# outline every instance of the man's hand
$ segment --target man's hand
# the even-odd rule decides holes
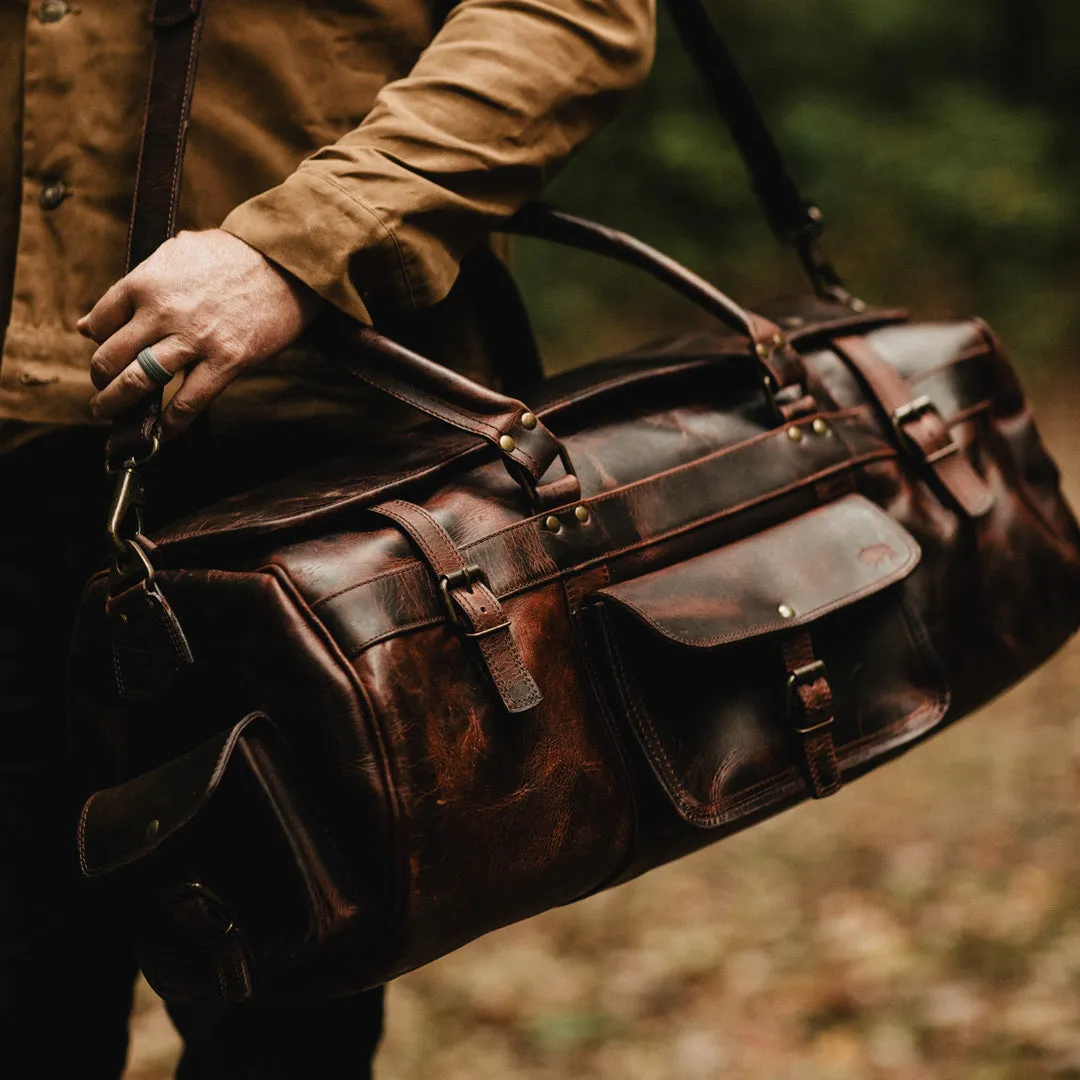
[[[221,230],[180,233],[108,290],[76,327],[99,345],[91,361],[91,378],[98,391],[90,401],[96,418],[110,418],[127,409],[155,387],[135,358],[144,347],[150,347],[155,359],[172,374],[189,368],[182,386],[174,394],[161,418],[165,438],[185,428],[225,387],[245,369],[277,353],[293,342],[324,303],[313,291],[239,239]]]

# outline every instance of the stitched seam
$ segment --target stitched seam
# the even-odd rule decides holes
[[[190,655],[190,650],[171,612],[158,608],[158,614],[164,623],[171,642],[178,659],[185,662]],[[162,597],[163,602],[167,605],[167,601]]]
[[[183,164],[183,149],[192,98],[194,74],[198,57],[199,24],[196,19],[188,44],[188,59],[180,121],[178,128],[172,166],[168,228],[169,236],[174,232],[177,201],[177,191]]]
[[[806,625],[831,612],[855,603],[868,596],[892,586],[902,579],[918,561],[918,549],[908,547],[908,555],[904,562],[887,577],[871,583],[835,601],[828,602],[794,619],[771,622],[747,631],[731,631],[705,639],[690,641],[681,637],[675,638],[636,604],[617,597],[611,597],[620,605],[630,609],[642,620],[665,637],[696,648],[707,648],[769,633],[784,628],[793,628]]]
[[[609,634],[610,652],[615,662],[620,682],[625,689],[624,699],[637,728],[644,736],[646,741],[660,757],[660,767],[675,791],[674,797],[677,804],[690,816],[696,820],[702,816],[702,809],[712,815],[720,814],[720,806],[724,806],[723,817],[736,811],[756,794],[774,786],[783,778],[794,773],[793,767],[743,788],[735,799],[725,805],[722,799],[704,802],[693,796],[685,787],[675,770],[648,716],[642,709],[631,683],[627,678],[619,647],[614,635]]]
[[[81,872],[86,876],[91,876],[86,856],[85,829],[91,804],[99,797],[96,791],[84,804],[80,816],[77,831],[77,842]]]
[[[604,563],[609,559],[628,552],[649,547],[786,494],[805,486],[811,486],[821,479],[851,468],[853,464],[863,464],[874,460],[896,458],[896,451],[891,448],[873,452],[860,459],[850,459],[834,467],[748,501],[728,508],[708,517],[677,526],[663,533],[641,539],[611,552],[589,558],[581,563],[557,569],[550,573],[514,584],[497,598],[504,600],[534,587],[556,581]],[[356,656],[365,648],[395,636],[407,630],[444,621],[441,617],[426,616],[410,623],[382,631],[355,648],[349,655]],[[383,578],[375,576],[362,583],[346,587],[331,595],[335,597]],[[414,564],[391,572],[387,577],[418,571],[418,565]],[[531,519],[523,523],[516,523],[512,528],[536,527],[536,522]],[[462,550],[467,552],[492,538],[488,538],[473,543]]]
[[[949,359],[929,368],[922,369],[905,380],[909,386],[913,386],[928,378],[966,361],[982,358],[992,359],[994,352],[984,344],[972,346]]]
[[[509,704],[521,704],[533,697],[532,690],[539,690],[531,675],[524,666],[518,653],[517,647],[507,626],[505,633],[509,638],[505,658],[513,670],[509,680],[501,670],[501,666],[498,662],[496,642],[481,638],[481,652],[485,654],[488,670],[500,693],[505,695]],[[519,683],[527,683],[532,685],[519,688]]]
[[[672,528],[667,531],[634,541],[622,547],[558,571],[545,577],[514,586],[505,595],[510,596],[534,584],[560,577],[569,570],[583,570],[599,562],[603,562],[622,554],[652,545],[702,526],[710,524],[729,516],[813,484],[822,479],[874,460],[897,457],[897,452],[891,448],[868,452],[860,458],[848,459],[819,472],[803,477],[784,486],[726,508],[715,513]],[[469,550],[491,538],[475,542],[464,550]],[[536,527],[537,519],[531,519],[528,523]]]
[[[375,209],[357,197],[332,177],[309,167],[305,174],[332,187],[370,217],[383,232],[392,244],[397,257],[402,278],[409,300],[409,306],[415,310],[418,306],[417,301],[407,266],[403,248],[395,233]]]
[[[400,635],[414,630],[438,626],[446,623],[445,616],[427,616],[399,627],[395,627],[363,642],[357,646],[353,647],[345,654],[350,660],[355,659],[368,649]]]
[[[507,640],[505,651],[505,658],[512,667],[517,681],[532,683],[535,688],[535,682],[531,674],[525,666],[509,626],[500,632],[498,637],[506,636]],[[493,653],[497,651],[496,641],[489,639],[481,639],[482,652],[485,645],[491,649]],[[489,667],[494,678],[494,670],[500,666],[493,660]],[[513,693],[513,689],[508,687],[509,692]]]
[[[765,431],[746,440],[711,452],[702,456],[631,482],[613,490],[584,501],[584,505],[595,507],[609,501],[621,499],[628,493],[645,488],[662,478],[666,478],[703,467],[707,463],[717,461],[726,456],[743,450],[765,440],[786,438],[786,426]],[[872,455],[897,456],[897,450],[892,444],[882,445],[880,450],[867,451],[863,457],[849,457],[829,467],[813,477],[826,475],[835,470],[858,463]],[[483,538],[465,546],[464,551],[515,529],[538,523],[544,515],[535,515],[525,521],[512,523]],[[843,414],[819,414],[834,418]],[[862,406],[855,411],[865,411],[868,406]]]
[[[454,562],[456,571],[464,569],[465,565],[460,553],[453,541],[434,518],[421,507],[401,500],[396,500],[391,502],[372,507],[373,512],[380,513],[398,523],[420,548],[434,572],[440,574],[440,564],[447,562]],[[436,535],[444,549],[442,555],[437,554],[429,543],[423,528],[417,525],[410,517],[420,519],[421,525],[430,528]]]
[[[112,653],[114,674],[119,695],[123,699],[125,696],[125,684],[117,648],[114,642],[111,649]]]
[[[454,427],[462,428],[481,437],[492,440],[503,434],[503,429],[485,419],[483,415],[463,407],[447,404],[449,408],[440,408],[444,403],[435,398],[435,405],[421,403],[418,399],[394,388],[384,381],[366,376],[357,376],[383,392],[422,412]],[[519,456],[527,460],[523,463],[532,466],[532,471],[540,470],[540,462],[520,445],[515,445],[515,449],[506,456],[514,459]],[[473,422],[472,426],[462,422],[461,416]],[[506,452],[496,445],[501,455]],[[346,367],[350,366],[346,360]]]
[[[450,413],[444,410],[421,404],[415,398],[393,388],[382,381],[368,380],[365,376],[363,381],[370,381],[378,389],[410,406],[453,426],[460,426],[474,434],[487,438],[501,433],[499,428],[482,419],[479,415],[465,409],[456,409],[455,412],[473,421],[475,426],[471,427],[467,424],[462,424],[457,418],[449,420]]]
[[[358,582],[344,586],[311,602],[312,606],[323,604],[344,594],[355,589],[361,588],[374,582],[388,582],[396,577],[407,574],[415,574],[420,567],[419,561],[414,561],[396,569],[373,575]],[[425,580],[429,580],[425,575]]]

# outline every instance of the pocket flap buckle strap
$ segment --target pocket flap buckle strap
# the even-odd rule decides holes
[[[119,785],[96,792],[84,805],[78,828],[78,846],[81,870],[85,876],[92,878],[103,876],[145,858],[190,822],[216,791],[241,736],[253,726],[271,726],[271,721],[263,713],[251,713],[227,731],[160,767]]]

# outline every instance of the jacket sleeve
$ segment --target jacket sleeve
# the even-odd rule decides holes
[[[539,192],[573,152],[614,115],[625,96],[643,80],[651,64],[655,38],[654,0],[462,0],[407,77],[384,86],[365,122],[334,144],[318,151],[277,186],[239,205],[221,225],[305,282],[328,301],[365,322],[369,304],[408,310],[427,306],[445,297],[457,275],[460,259],[498,223]]]

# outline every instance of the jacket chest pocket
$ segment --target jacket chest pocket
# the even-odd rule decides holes
[[[896,522],[863,496],[852,495],[728,546],[599,591],[586,613],[601,696],[617,727],[631,734],[668,799],[685,821],[700,828],[737,827],[741,821],[812,795],[823,796],[933,728],[947,712],[948,692],[931,644],[905,586],[921,557],[917,542]]]

